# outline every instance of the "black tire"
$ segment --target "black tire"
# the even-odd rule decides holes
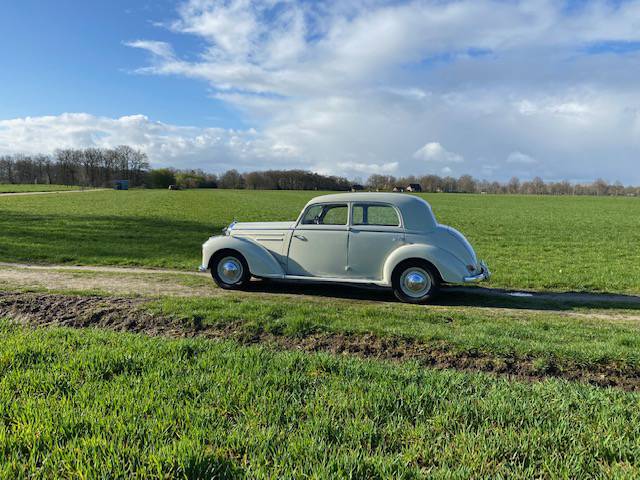
[[[401,262],[394,270],[392,276],[392,287],[395,297],[402,302],[414,304],[424,304],[429,302],[439,292],[439,276],[432,266],[427,262],[417,259]],[[410,274],[415,274],[414,278],[419,281],[411,281]],[[420,284],[424,281],[424,285]]]
[[[245,289],[249,284],[251,278],[251,274],[247,263],[243,256],[235,251],[223,251],[215,254],[210,261],[209,265],[212,277],[215,283],[221,288],[227,290],[238,290]],[[240,270],[234,273],[231,268],[224,268],[222,264],[227,264],[228,267],[234,266]],[[224,272],[230,272],[227,274]]]

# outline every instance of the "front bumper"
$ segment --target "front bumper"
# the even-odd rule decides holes
[[[479,274],[464,277],[463,280],[466,283],[473,283],[478,282],[490,279],[491,273],[488,267],[484,261],[479,261],[481,269]]]

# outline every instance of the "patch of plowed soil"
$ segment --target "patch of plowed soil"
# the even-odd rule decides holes
[[[294,337],[246,329],[242,321],[217,325],[202,325],[200,322],[153,315],[144,309],[145,299],[29,293],[0,293],[0,318],[7,317],[25,326],[60,326],[80,328],[93,327],[147,334],[155,336],[184,337],[200,336],[213,339],[229,339],[244,344],[263,344],[279,349],[300,350],[308,352],[325,352],[368,358],[398,361],[416,361],[425,366],[442,369],[453,369],[476,372],[488,372],[525,380],[538,380],[550,377],[556,377],[588,383],[603,387],[616,387],[632,391],[640,391],[640,371],[626,366],[611,364],[594,365],[587,367],[562,360],[552,361],[547,359],[543,362],[531,356],[501,356],[478,351],[458,351],[449,346],[400,337],[381,337],[370,334],[353,334],[326,332],[318,332],[299,337]]]

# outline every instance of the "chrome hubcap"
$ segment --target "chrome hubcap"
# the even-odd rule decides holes
[[[423,296],[430,291],[432,284],[431,277],[424,269],[417,267],[412,267],[404,271],[400,279],[400,285],[404,294],[411,297],[418,298]]]
[[[225,283],[229,284],[233,284],[238,282],[242,278],[243,272],[243,268],[241,262],[237,258],[233,257],[223,257],[219,262],[217,267],[217,271],[218,275]]]

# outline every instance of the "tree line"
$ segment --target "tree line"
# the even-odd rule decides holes
[[[328,190],[345,191],[350,189],[352,184],[345,177],[329,176],[302,170],[278,170],[256,171],[241,173],[234,169],[229,170],[219,175],[205,173],[200,170],[186,170],[160,169],[150,171],[150,185],[157,187],[164,187],[174,184],[184,188],[193,188],[210,187],[228,189],[275,190]]]
[[[456,178],[450,176],[442,177],[435,175],[396,177],[389,175],[372,174],[365,182],[334,176],[327,176],[303,170],[278,170],[256,171],[241,173],[234,169],[225,172],[219,175],[205,173],[200,170],[187,170],[161,169],[151,171],[150,186],[163,187],[174,184],[184,188],[200,188],[207,187],[229,189],[274,190],[316,190],[339,191],[357,190],[380,191],[405,191],[409,185],[420,185],[422,192],[514,194],[557,195],[625,195],[640,196],[640,187],[625,186],[618,182],[611,184],[602,179],[583,184],[574,184],[567,181],[545,182],[538,176],[529,181],[521,181],[515,177],[506,182],[479,180],[467,174]]]
[[[111,186],[114,180],[128,180],[132,186],[140,186],[144,185],[149,168],[148,156],[142,151],[124,145],[111,149],[92,148],[80,149],[59,149],[52,155],[25,155],[21,154],[0,156],[0,183],[27,184],[54,184],[99,187]]]
[[[591,183],[575,184],[567,181],[545,182],[539,176],[524,182],[515,177],[506,182],[479,180],[467,174],[457,177],[432,175],[397,177],[390,175],[373,174],[365,181],[348,179],[344,177],[323,175],[303,170],[275,170],[240,172],[234,169],[218,174],[208,173],[201,170],[151,169],[146,153],[124,145],[111,149],[97,148],[57,150],[53,155],[28,155],[20,154],[0,156],[0,183],[47,184],[77,185],[91,187],[111,187],[115,180],[128,180],[131,187],[164,188],[174,184],[183,188],[203,188],[346,191],[351,189],[377,191],[404,190],[411,184],[420,186],[423,192],[516,194],[559,195],[629,195],[640,196],[640,187],[622,185],[619,181],[611,184],[600,178]]]
[[[457,178],[449,176],[441,177],[437,175],[411,176],[397,178],[393,176],[375,174],[370,176],[364,185],[366,189],[377,191],[388,191],[405,188],[410,184],[418,184],[424,192],[471,193],[514,194],[557,195],[625,195],[640,196],[640,186],[625,186],[619,181],[611,184],[601,178],[589,183],[571,183],[565,180],[546,182],[538,176],[528,181],[522,181],[516,177],[512,177],[508,182],[489,181],[476,179],[469,175],[463,175]]]

